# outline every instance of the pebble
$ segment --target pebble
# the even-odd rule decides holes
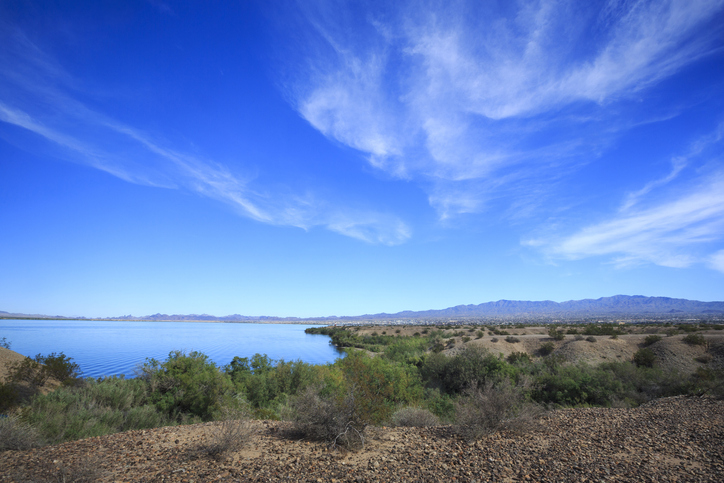
[[[675,397],[657,400],[634,409],[587,408],[552,411],[543,417],[538,430],[523,435],[502,431],[475,442],[461,441],[449,426],[430,428],[373,428],[364,450],[356,452],[330,451],[323,445],[297,439],[283,422],[259,422],[254,442],[222,462],[215,461],[201,452],[199,446],[203,438],[203,425],[135,431],[99,437],[26,451],[7,451],[0,454],[0,482],[58,481],[61,469],[77,476],[85,471],[94,475],[82,481],[118,482],[277,482],[286,481],[329,482],[430,482],[544,481],[551,482],[636,482],[640,481],[721,482],[724,468],[724,402],[708,398]]]

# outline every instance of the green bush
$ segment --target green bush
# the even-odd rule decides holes
[[[511,343],[515,343],[520,342],[520,339],[516,337],[512,336],[507,336],[505,340],[506,342]]]
[[[58,353],[52,353],[46,356],[36,355],[36,361],[43,365],[43,369],[48,376],[62,383],[62,385],[67,386],[74,384],[80,378],[81,374],[80,366],[76,363],[72,362],[72,358],[68,357],[62,352]]]
[[[700,334],[697,334],[691,333],[683,337],[682,341],[690,345],[706,345],[706,340],[704,336]]]
[[[287,362],[283,360],[275,361],[265,355],[255,354],[251,359],[236,357],[224,368],[224,372],[231,378],[237,393],[243,394],[257,417],[262,417],[266,419],[278,419],[277,408],[284,404],[288,396],[293,395],[308,385],[318,382],[317,371],[313,365],[298,361]]]
[[[506,361],[510,364],[528,364],[532,362],[531,358],[528,353],[524,352],[514,352],[507,356]]]
[[[0,337],[0,347],[7,348],[5,349],[10,349],[11,347],[11,343],[8,341],[7,341],[6,337],[2,337],[1,339]]]
[[[555,345],[551,342],[548,342],[544,343],[539,347],[538,352],[541,356],[546,356],[552,353],[555,349]]]
[[[651,345],[663,339],[662,338],[662,337],[658,335],[648,335],[644,340],[643,345],[646,347]]]
[[[55,443],[136,429],[144,429],[167,425],[172,423],[166,415],[161,413],[149,402],[146,383],[142,380],[114,377],[100,380],[88,379],[82,385],[60,388],[46,395],[36,396],[28,407],[21,411],[25,420],[38,430],[45,440]]]
[[[65,386],[74,384],[80,377],[81,372],[79,365],[73,362],[71,358],[60,352],[44,356],[40,354],[36,355],[34,359],[27,357],[21,361],[10,365],[9,367],[10,379],[13,383],[19,383],[24,382],[34,386],[41,386],[45,384],[49,378],[53,378]]]
[[[590,336],[585,339],[585,340],[591,343],[595,343],[597,340],[594,336]]]
[[[407,364],[396,363],[381,357],[370,357],[360,352],[353,352],[343,359],[337,361],[335,365],[341,372],[344,377],[344,387],[351,393],[356,405],[356,413],[363,422],[371,424],[378,424],[388,419],[399,405],[410,405],[418,403],[422,396],[422,386],[417,368]]]
[[[565,406],[592,405],[606,405],[609,393],[620,393],[623,385],[609,371],[600,371],[590,366],[583,364],[577,365],[557,365],[549,367],[535,376],[534,384],[533,399],[541,403]]]
[[[622,335],[624,334],[623,330],[617,325],[609,324],[603,324],[599,325],[587,324],[583,332],[584,335],[592,335],[605,336]]]
[[[19,393],[17,385],[10,382],[8,383],[0,383],[0,414],[3,414],[18,403],[19,397]]]
[[[643,348],[634,353],[633,360],[634,364],[638,367],[653,367],[656,360],[656,355],[651,349],[647,348]]]
[[[552,326],[548,331],[548,335],[555,340],[562,340],[566,337],[565,336],[564,332],[562,331],[557,330],[555,326]]]
[[[425,363],[421,369],[422,378],[430,387],[439,387],[448,394],[458,394],[474,384],[481,386],[489,380],[495,381],[505,378],[514,379],[518,376],[520,369],[493,355],[481,347],[467,346],[464,350],[451,357],[440,354],[432,354],[426,358]]]
[[[197,352],[172,351],[169,355],[167,360],[162,363],[154,359],[147,359],[142,368],[142,378],[150,384],[150,393],[149,398],[158,410],[177,420],[183,419],[183,414],[188,414],[206,421],[211,420],[214,412],[221,407],[225,397],[231,395],[233,391],[233,387],[230,377],[224,373],[204,354]]]

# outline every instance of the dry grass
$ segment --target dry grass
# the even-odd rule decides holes
[[[14,416],[10,416],[0,419],[0,451],[13,450],[24,450],[41,446],[41,438],[36,429],[24,423]]]
[[[221,461],[225,460],[229,453],[241,450],[244,446],[248,444],[254,432],[253,426],[249,420],[249,415],[244,411],[225,408],[222,412],[220,420],[211,425],[205,436],[205,441],[202,445],[202,450],[217,461]]]
[[[391,418],[393,426],[404,427],[429,427],[439,425],[439,418],[427,409],[408,407],[397,410],[392,416]]]
[[[522,433],[535,428],[538,417],[542,414],[542,410],[539,406],[524,401],[522,388],[514,386],[508,381],[503,381],[497,384],[489,381],[482,386],[473,385],[465,391],[463,398],[456,403],[456,423],[457,431],[465,440],[472,441],[502,429]]]
[[[354,393],[350,392],[343,398],[339,398],[332,395],[322,395],[323,388],[315,387],[309,387],[292,401],[293,420],[295,428],[305,436],[311,439],[326,442],[333,448],[339,446],[352,449],[364,448],[366,424],[357,416]]]

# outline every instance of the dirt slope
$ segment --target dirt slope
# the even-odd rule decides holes
[[[365,449],[357,453],[331,452],[319,444],[294,438],[285,423],[259,421],[247,448],[231,455],[226,461],[216,462],[198,450],[210,425],[200,425],[123,433],[22,452],[10,451],[0,454],[1,482],[59,481],[146,482],[269,482],[286,481],[315,482],[530,481],[685,482],[720,482],[724,473],[724,402],[706,398],[678,397],[658,400],[635,409],[571,409],[552,412],[542,419],[539,430],[523,435],[501,432],[470,444],[454,436],[450,427],[426,428],[379,428],[372,431]]]

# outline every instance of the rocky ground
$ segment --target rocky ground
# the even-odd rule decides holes
[[[355,452],[331,451],[323,445],[295,437],[285,422],[254,421],[254,431],[245,448],[220,461],[213,460],[201,449],[208,441],[211,424],[128,432],[26,451],[9,451],[0,454],[1,482],[88,481],[119,482],[270,482],[281,481],[336,482],[529,481],[551,482],[570,481],[721,482],[724,478],[724,401],[707,398],[676,397],[658,400],[635,409],[569,409],[550,412],[541,420],[538,428],[525,434],[497,433],[473,443],[466,442],[454,435],[450,427],[420,428],[373,428],[369,433],[365,449]]]

